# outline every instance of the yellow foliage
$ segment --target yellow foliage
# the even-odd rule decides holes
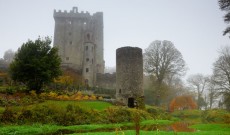
[[[56,97],[57,99],[64,100],[69,100],[70,99],[68,95],[58,95],[60,96]]]
[[[37,97],[36,91],[34,90],[33,90],[28,93],[30,93],[32,97]]]
[[[40,98],[45,99],[47,96],[47,94],[45,93],[41,93],[39,96]]]
[[[96,100],[98,98],[94,95],[91,95],[90,98],[92,100]]]
[[[86,94],[83,98],[83,100],[88,100],[89,98],[88,94],[87,96]]]
[[[83,98],[81,96],[77,96],[74,100],[81,100]]]
[[[59,78],[55,79],[54,80],[55,83],[60,83],[65,85],[69,85],[73,84],[74,79],[70,76],[60,76]]]
[[[67,95],[63,95],[63,99],[66,100],[70,99],[69,98],[69,96]]]
[[[50,92],[48,96],[51,98],[56,98],[57,96],[58,95],[54,92]]]
[[[98,99],[101,100],[103,100],[103,97],[100,96]]]
[[[79,90],[77,93],[78,96],[82,96],[82,94]]]

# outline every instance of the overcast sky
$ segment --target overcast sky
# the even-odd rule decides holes
[[[228,36],[222,36],[223,31],[227,25],[223,22],[223,16],[225,13],[219,10],[218,1],[216,0],[36,0],[0,0],[0,58],[2,58],[6,50],[11,49],[15,51],[25,42],[29,39],[36,40],[40,34],[41,37],[48,36],[53,36],[54,32],[54,27],[53,10],[70,10],[74,7],[78,7],[78,11],[87,11],[92,14],[99,11],[104,13],[104,53],[105,65],[111,67],[116,66],[115,53],[117,48],[125,46],[133,46],[142,48],[143,50],[147,48],[152,41],[157,40],[168,40],[174,43],[175,47],[181,52],[186,62],[189,69],[187,75],[199,73],[206,74],[212,74],[212,65],[218,56],[218,49],[222,46],[230,45]]]

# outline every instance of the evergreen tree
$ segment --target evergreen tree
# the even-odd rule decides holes
[[[61,73],[60,65],[61,61],[60,57],[58,55],[58,49],[56,48],[52,48],[50,45],[52,40],[48,37],[44,38],[46,39],[41,39],[40,36],[37,40],[33,41],[30,40],[22,45],[18,50],[13,61],[10,65],[10,73],[13,80],[24,83],[28,88],[30,90],[36,90],[37,93],[40,93],[42,88],[44,84],[47,84],[53,81],[54,78],[58,77]]]

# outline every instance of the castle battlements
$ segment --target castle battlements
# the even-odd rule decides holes
[[[103,13],[101,12],[97,12],[92,15],[90,15],[90,13],[88,11],[84,12],[85,11],[78,12],[78,8],[77,7],[73,7],[72,10],[71,9],[68,13],[67,10],[63,10],[65,11],[63,12],[60,10],[56,11],[58,10],[54,10],[54,15],[53,13],[54,18],[71,18],[86,19],[92,19],[100,17],[98,16],[103,16]]]

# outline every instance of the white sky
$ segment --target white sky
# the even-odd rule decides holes
[[[223,20],[223,16],[225,13],[219,10],[218,0],[58,0],[0,0],[0,59],[6,50],[11,49],[15,51],[25,42],[29,39],[36,40],[40,34],[41,37],[48,36],[53,36],[54,32],[54,27],[53,10],[71,10],[73,6],[78,7],[78,11],[89,11],[91,14],[99,11],[104,13],[104,57],[106,66],[112,67],[116,65],[115,54],[117,48],[125,46],[132,46],[139,47],[143,49],[147,48],[150,43],[155,40],[169,40],[173,42],[175,46],[182,54],[186,62],[189,69],[187,75],[198,73],[207,74],[212,74],[212,65],[218,55],[218,49],[222,46],[229,45],[229,40],[228,36],[222,36],[222,32],[227,26]]]

